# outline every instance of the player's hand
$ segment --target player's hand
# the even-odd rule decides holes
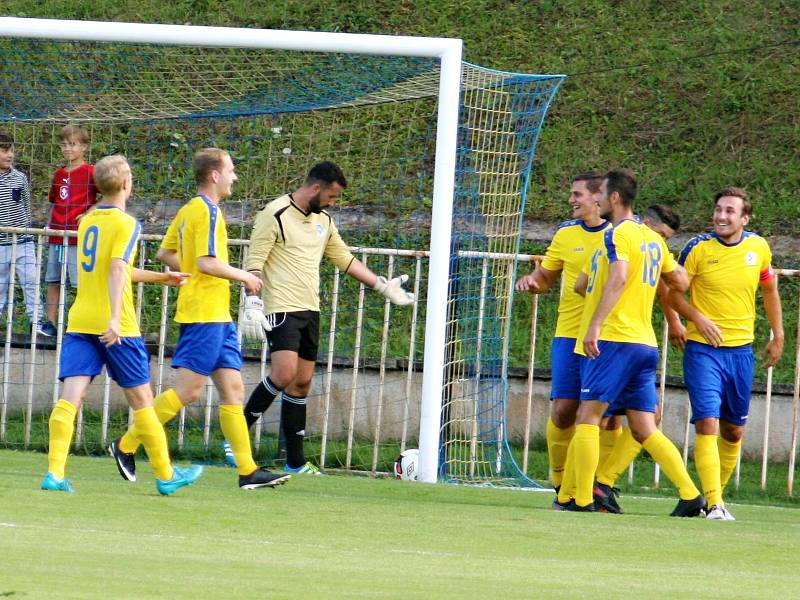
[[[260,277],[251,272],[246,272],[245,280],[244,278],[243,282],[247,293],[249,295],[257,294],[262,289],[263,283]]]
[[[765,368],[773,367],[780,359],[782,355],[784,342],[783,338],[774,338],[769,341],[765,347],[763,354],[764,364]]]
[[[722,333],[715,323],[708,318],[701,315],[694,322],[699,332],[708,343],[710,345],[716,348],[722,345],[723,341]]]
[[[109,322],[108,328],[99,338],[102,343],[107,347],[112,347],[113,345],[122,343],[120,332],[120,318],[112,319]]]
[[[373,289],[385,296],[393,304],[403,306],[411,304],[415,301],[415,297],[413,293],[405,290],[402,286],[408,279],[408,275],[404,274],[387,281],[384,276],[378,276]]]
[[[600,327],[591,325],[588,329],[583,341],[583,349],[586,356],[593,359],[598,357],[600,354],[599,346],[598,342],[599,342]]]
[[[670,345],[674,348],[684,351],[686,343],[686,327],[678,320],[677,322],[669,323],[668,328],[668,336]]]
[[[173,287],[181,287],[186,284],[187,279],[191,276],[190,273],[181,272],[177,271],[167,271],[163,274],[167,277],[163,284]]]
[[[519,292],[524,292],[541,293],[541,290],[532,273],[530,273],[522,277],[516,282],[515,286],[515,290]]]
[[[271,327],[268,322],[263,312],[264,306],[262,300],[256,296],[247,296],[245,300],[243,314],[239,321],[239,329],[244,339],[264,342],[265,338],[265,331],[271,331]]]

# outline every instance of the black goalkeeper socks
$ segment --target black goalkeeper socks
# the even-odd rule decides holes
[[[292,468],[297,468],[302,466],[306,463],[303,446],[303,442],[305,434],[306,414],[306,398],[297,398],[283,393],[281,408],[281,427],[285,435],[286,453],[286,465]]]
[[[248,400],[244,410],[247,426],[249,429],[271,405],[275,398],[281,391],[271,380],[268,375],[264,380],[261,381],[251,394]]]

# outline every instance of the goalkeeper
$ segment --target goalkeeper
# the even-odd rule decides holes
[[[245,407],[245,417],[249,428],[267,410],[278,394],[282,393],[280,424],[284,434],[287,454],[285,469],[288,473],[317,474],[318,468],[305,460],[303,445],[306,421],[306,401],[317,360],[319,332],[319,265],[324,255],[343,272],[381,293],[396,305],[408,305],[414,301],[414,295],[401,287],[408,277],[403,275],[389,281],[375,274],[352,255],[341,238],[331,217],[324,209],[333,205],[348,185],[342,170],[333,162],[321,162],[312,167],[300,188],[269,203],[256,217],[250,241],[250,249],[244,268],[263,280],[262,299],[255,295],[248,296],[239,326],[245,339],[268,341],[271,363],[270,372],[253,391]]]

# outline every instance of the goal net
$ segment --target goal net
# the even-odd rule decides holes
[[[330,159],[341,166],[350,184],[332,214],[345,241],[372,270],[387,277],[406,272],[419,301],[411,307],[397,308],[326,263],[322,270],[320,352],[309,401],[306,448],[307,458],[325,467],[386,473],[400,450],[420,444],[420,418],[438,435],[438,478],[446,481],[535,485],[516,465],[506,422],[508,345],[516,251],[538,135],[549,106],[563,78],[499,72],[465,63],[461,64],[453,193],[445,212],[449,227],[436,226],[436,169],[441,166],[440,61],[438,57],[383,55],[373,49],[365,53],[65,40],[9,37],[7,22],[0,27],[0,129],[14,136],[18,167],[31,179],[34,228],[47,223],[47,194],[53,172],[62,164],[57,134],[66,123],[81,125],[90,132],[89,162],[119,151],[133,164],[134,192],[128,207],[143,223],[139,265],[160,269],[154,258],[161,235],[181,204],[194,193],[191,164],[194,151],[213,145],[230,151],[239,177],[232,197],[222,202],[231,242],[231,263],[242,264],[254,215],[265,203],[298,187],[312,163]],[[24,304],[16,293],[5,321],[0,444],[33,447],[45,445],[47,415],[57,395],[57,367],[63,324],[56,339],[31,338],[24,326]],[[151,350],[153,383],[156,393],[171,386],[170,357],[178,335],[173,319],[176,293],[164,287],[140,285],[136,301],[143,334]],[[94,387],[79,418],[75,449],[96,452],[125,429],[129,415],[120,392],[106,382]],[[167,428],[174,451],[209,460],[221,460],[216,394],[210,385],[206,396]],[[261,459],[280,460],[279,405],[278,401],[254,428],[255,447]],[[267,346],[244,344],[246,395],[269,370]],[[432,248],[444,239],[450,255],[437,267],[431,259]],[[433,326],[443,331],[444,349],[425,346]],[[35,229],[38,267],[46,260],[46,237]],[[438,397],[425,399],[425,376],[434,382]],[[67,311],[72,293],[62,280],[62,311]],[[447,291],[444,304],[431,296],[436,286]],[[237,315],[242,294],[234,293],[231,310]]]

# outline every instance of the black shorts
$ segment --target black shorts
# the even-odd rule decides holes
[[[310,361],[317,361],[319,341],[319,312],[313,311],[295,311],[297,312],[276,313],[268,316],[269,320],[274,323],[273,329],[266,334],[270,352],[289,350],[297,353],[300,358]]]

